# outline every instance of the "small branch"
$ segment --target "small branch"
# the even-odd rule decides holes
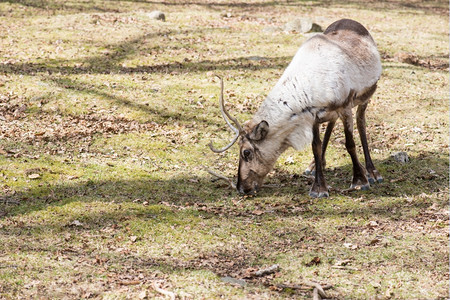
[[[264,276],[277,272],[279,270],[279,266],[278,263],[267,268],[259,270],[253,273],[252,275],[256,277],[260,277]]]
[[[159,293],[164,295],[168,297],[172,300],[175,300],[176,297],[174,293],[163,289],[159,287],[157,283],[155,282],[153,282],[152,287]]]
[[[305,284],[310,286],[315,288],[314,289],[313,291],[315,292],[317,291],[318,296],[321,296],[317,299],[326,298],[324,299],[329,298],[325,292],[323,287],[319,284],[314,282],[306,282]]]
[[[360,270],[354,267],[348,266],[343,266],[333,265],[335,266],[331,266],[331,268],[336,269],[349,270],[358,271]]]
[[[231,187],[231,188],[235,189],[236,187],[236,186],[233,181],[229,178],[223,175],[217,173],[210,169],[206,167],[203,167],[205,171],[214,176],[220,179],[227,181]]]
[[[321,300],[322,298],[320,296],[317,288],[314,288],[313,293],[313,300]]]

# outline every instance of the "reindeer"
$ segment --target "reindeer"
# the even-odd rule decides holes
[[[325,154],[331,133],[338,118],[343,121],[345,136],[345,145],[353,164],[353,177],[350,189],[368,189],[375,181],[382,182],[383,178],[375,168],[370,155],[366,134],[365,112],[370,99],[374,93],[382,71],[380,59],[376,44],[366,28],[355,20],[343,19],[331,24],[325,31],[310,38],[300,47],[293,59],[251,120],[242,125],[225,110],[223,95],[223,81],[220,77],[221,90],[220,103],[222,115],[229,127],[235,132],[235,136],[230,143],[221,149],[217,149],[210,143],[211,150],[218,153],[228,150],[239,138],[240,154],[236,188],[240,194],[255,194],[261,187],[265,176],[269,173],[280,155],[290,146],[299,151],[311,142],[314,159],[306,172],[314,173],[314,180],[309,195],[313,197],[328,197],[329,193],[323,172],[325,165]],[[365,168],[359,163],[353,136],[353,107],[357,107],[356,122],[365,158]],[[323,142],[320,137],[319,125],[328,122]]]

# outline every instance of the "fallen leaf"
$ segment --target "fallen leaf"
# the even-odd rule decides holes
[[[370,228],[373,228],[378,226],[379,224],[378,225],[377,221],[370,221],[368,225]]]
[[[73,226],[80,227],[84,225],[80,222],[81,221],[76,220],[75,220],[69,224],[69,226]]]
[[[309,262],[305,264],[305,265],[309,267],[315,265],[317,265],[321,263],[321,261],[320,257],[316,257],[318,256],[315,257]]]
[[[375,245],[376,244],[381,241],[380,239],[376,238],[372,240],[371,240],[368,245],[371,246]]]
[[[69,241],[72,237],[72,235],[71,234],[67,232],[64,236],[65,241]]]
[[[288,156],[285,161],[285,164],[288,165],[294,164],[295,162],[292,156]]]
[[[37,179],[41,177],[41,175],[36,173],[35,173],[28,175],[28,178],[31,179]]]
[[[338,266],[345,266],[347,265],[352,261],[348,259],[347,260],[343,260],[335,261],[337,262],[333,265]]]
[[[349,249],[354,250],[358,248],[358,246],[351,243],[344,243],[343,246]]]
[[[144,299],[148,297],[147,292],[145,289],[144,291],[143,291],[138,294],[138,298],[140,299]]]

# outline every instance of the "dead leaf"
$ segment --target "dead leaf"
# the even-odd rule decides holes
[[[287,165],[290,165],[295,163],[294,158],[292,156],[288,156],[285,161],[286,166]]]
[[[148,297],[147,292],[145,289],[144,291],[143,291],[138,294],[138,298],[141,299],[146,299]]]
[[[333,265],[336,266],[345,266],[347,265],[352,261],[348,259],[347,260],[343,260],[335,261],[337,262]]]
[[[81,221],[76,220],[75,220],[69,224],[69,226],[73,226],[80,227],[84,225],[80,222]]]
[[[72,235],[71,234],[67,232],[68,233],[65,233],[64,237],[65,241],[69,241],[72,237]]]
[[[265,211],[259,210],[255,210],[251,213],[258,216],[259,216],[265,213],[263,212]]]
[[[354,250],[358,248],[358,245],[355,245],[351,243],[344,243],[343,246],[349,249]]]
[[[317,265],[321,263],[321,261],[320,257],[316,257],[318,256],[315,257],[309,262],[305,264],[305,265],[309,267],[315,265]]]
[[[380,243],[381,239],[376,238],[372,240],[371,240],[368,245],[371,246],[376,245],[379,241]]]
[[[41,177],[41,175],[36,173],[35,173],[28,175],[28,178],[31,179],[37,179]]]

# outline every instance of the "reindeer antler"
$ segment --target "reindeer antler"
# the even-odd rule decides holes
[[[215,76],[219,78],[221,86],[221,92],[219,98],[221,113],[224,119],[232,131],[236,133],[235,137],[233,138],[229,144],[224,147],[220,149],[217,149],[213,147],[212,141],[208,144],[211,150],[216,153],[220,153],[225,151],[231,147],[237,140],[241,134],[244,134],[244,131],[242,127],[236,118],[232,117],[225,108],[223,93],[224,88],[223,79],[219,76],[217,75]],[[229,120],[230,120],[236,125],[234,126],[232,125]]]

